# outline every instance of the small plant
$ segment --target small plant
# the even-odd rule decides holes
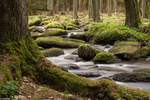
[[[3,98],[12,98],[16,95],[17,95],[20,89],[20,85],[19,85],[18,81],[8,81],[7,83],[2,86],[0,92],[0,96]]]

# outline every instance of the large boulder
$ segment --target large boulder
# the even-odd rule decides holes
[[[122,73],[111,76],[114,78],[112,79],[116,81],[127,82],[150,82],[150,73],[138,72],[134,72],[136,73]]]
[[[45,57],[50,57],[63,55],[64,53],[64,51],[62,49],[58,48],[49,48],[51,49],[46,49],[41,51]]]
[[[110,52],[117,56],[119,58],[123,60],[127,60],[132,59],[138,57],[136,56],[137,52],[141,49],[141,46],[139,42],[124,41],[120,41],[122,42],[116,42],[113,48],[110,49]]]
[[[102,64],[106,63],[107,64],[116,62],[116,58],[112,53],[106,52],[100,52],[102,53],[98,53],[94,58],[93,61],[96,63],[104,63]]]
[[[80,45],[78,49],[78,53],[79,57],[85,59],[85,60],[89,60],[93,59],[96,55],[98,53],[103,52],[103,50],[99,49],[97,49],[89,45],[85,44],[81,45]]]
[[[74,39],[65,38],[53,36],[51,37],[40,37],[35,40],[36,43],[40,46],[44,48],[58,47],[59,48],[76,48],[80,46],[80,45],[85,43],[85,42],[80,40]]]
[[[41,33],[36,33],[32,32],[31,35],[33,38],[42,37],[54,36],[58,36],[67,35],[68,32],[66,30],[62,29],[50,28],[51,29],[47,29],[45,32]]]

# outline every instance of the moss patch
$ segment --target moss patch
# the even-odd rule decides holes
[[[62,49],[56,48],[51,48],[49,49],[43,50],[41,51],[42,53],[45,57],[49,57],[58,56],[64,54],[64,51]]]
[[[28,23],[30,26],[35,25],[40,25],[40,24],[42,20],[40,16],[29,16],[29,20]]]
[[[110,49],[110,53],[111,52],[121,59],[125,60],[132,59],[136,58],[136,54],[138,51],[139,49],[140,51],[141,46],[139,42],[124,41],[120,41],[122,42],[116,42],[113,48]]]
[[[43,47],[46,48],[56,47],[61,48],[76,48],[80,45],[86,43],[84,41],[73,39],[66,38],[56,37],[39,37],[41,38],[37,38],[36,41],[38,44],[38,45]]]
[[[86,60],[90,60],[94,58],[95,57],[97,53],[101,52],[104,50],[97,49],[93,47],[86,44],[82,45],[80,45],[78,49],[78,53],[79,57],[80,57]]]
[[[67,35],[68,32],[67,31],[62,29],[51,28],[49,29],[48,29],[43,33],[32,32],[31,35],[33,38],[43,37],[54,36],[58,36]]]
[[[105,52],[100,52],[102,53],[98,53],[94,58],[93,61],[96,63],[109,63],[107,64],[111,63],[114,63],[116,60],[115,56],[111,53]]]
[[[98,23],[94,24],[93,24],[91,28],[90,26],[90,28],[86,35],[87,35],[87,39],[90,41],[100,44],[112,44],[116,41],[120,41],[127,40],[130,38],[136,39],[135,40],[140,42],[145,45],[146,45],[150,38],[150,35],[146,33],[142,33],[137,29],[129,28],[125,26],[121,25],[103,24],[105,23],[101,24],[96,24]]]

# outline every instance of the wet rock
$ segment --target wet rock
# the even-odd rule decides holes
[[[74,55],[78,55],[78,50],[76,50],[71,53]]]
[[[80,69],[80,67],[78,65],[74,64],[70,64],[69,63],[68,68],[72,70],[75,69]]]
[[[80,45],[80,47],[78,49],[78,53],[79,57],[85,59],[85,60],[89,60],[93,59],[96,55],[96,54],[101,52],[104,50],[98,49],[97,49],[89,45],[85,44],[84,45]]]
[[[113,48],[110,49],[110,52],[117,56],[119,58],[123,60],[129,60],[135,58],[136,58],[136,54],[141,47],[140,43],[138,42],[131,42],[127,41],[123,41],[121,42],[116,42]]]
[[[45,31],[47,29],[45,27],[41,26],[32,26],[31,28],[30,26],[30,31],[35,32],[40,32],[41,33]]]
[[[63,65],[58,65],[58,67],[62,69],[64,71],[68,72],[69,68],[67,66]]]
[[[76,56],[70,55],[65,57],[64,58],[64,59],[73,60],[77,59],[76,58]]]
[[[150,62],[150,57],[146,58],[146,61],[149,62]]]
[[[87,77],[98,77],[102,75],[98,72],[81,72],[79,73],[74,73],[80,76]]]
[[[100,52],[102,53],[98,53],[94,58],[93,61],[96,63],[100,63],[107,64],[116,62],[116,58],[112,53],[106,52]]]
[[[116,81],[127,82],[150,82],[150,73],[147,73],[138,72],[134,73],[123,73],[117,74],[112,76],[112,79]]]
[[[56,36],[52,36],[50,37],[41,37],[36,39],[35,42],[40,46],[44,48],[58,47],[59,48],[76,48],[80,46],[80,45],[85,43],[85,42],[80,40],[67,38],[64,38]]]
[[[110,45],[106,45],[105,48],[110,48],[112,46]]]
[[[59,56],[64,54],[64,51],[62,49],[58,48],[49,48],[51,49],[46,49],[41,51],[44,56],[47,57],[52,57]]]

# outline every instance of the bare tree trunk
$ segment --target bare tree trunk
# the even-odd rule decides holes
[[[77,19],[78,17],[78,13],[77,15],[78,11],[78,0],[73,0],[73,15],[74,19]]]
[[[54,13],[54,0],[47,0],[47,10],[51,11],[50,12],[50,15],[53,15]]]
[[[117,11],[117,0],[113,0],[113,7],[116,15]]]
[[[93,14],[92,10],[93,12],[92,8],[93,10],[92,0],[89,0],[88,5],[88,12],[89,18],[92,18],[92,12]]]
[[[140,18],[140,14],[139,10],[138,1],[136,0],[123,0],[125,1],[126,15],[126,20],[125,24],[130,27],[137,27],[138,29],[140,22],[141,24]]]
[[[103,0],[100,0],[100,11],[102,14],[103,10]]]
[[[141,4],[142,2],[142,17],[145,18],[146,18],[146,11],[145,13],[146,9],[146,0],[142,0]]]
[[[112,16],[112,2],[111,4],[112,0],[107,0],[107,10],[108,16]]]

